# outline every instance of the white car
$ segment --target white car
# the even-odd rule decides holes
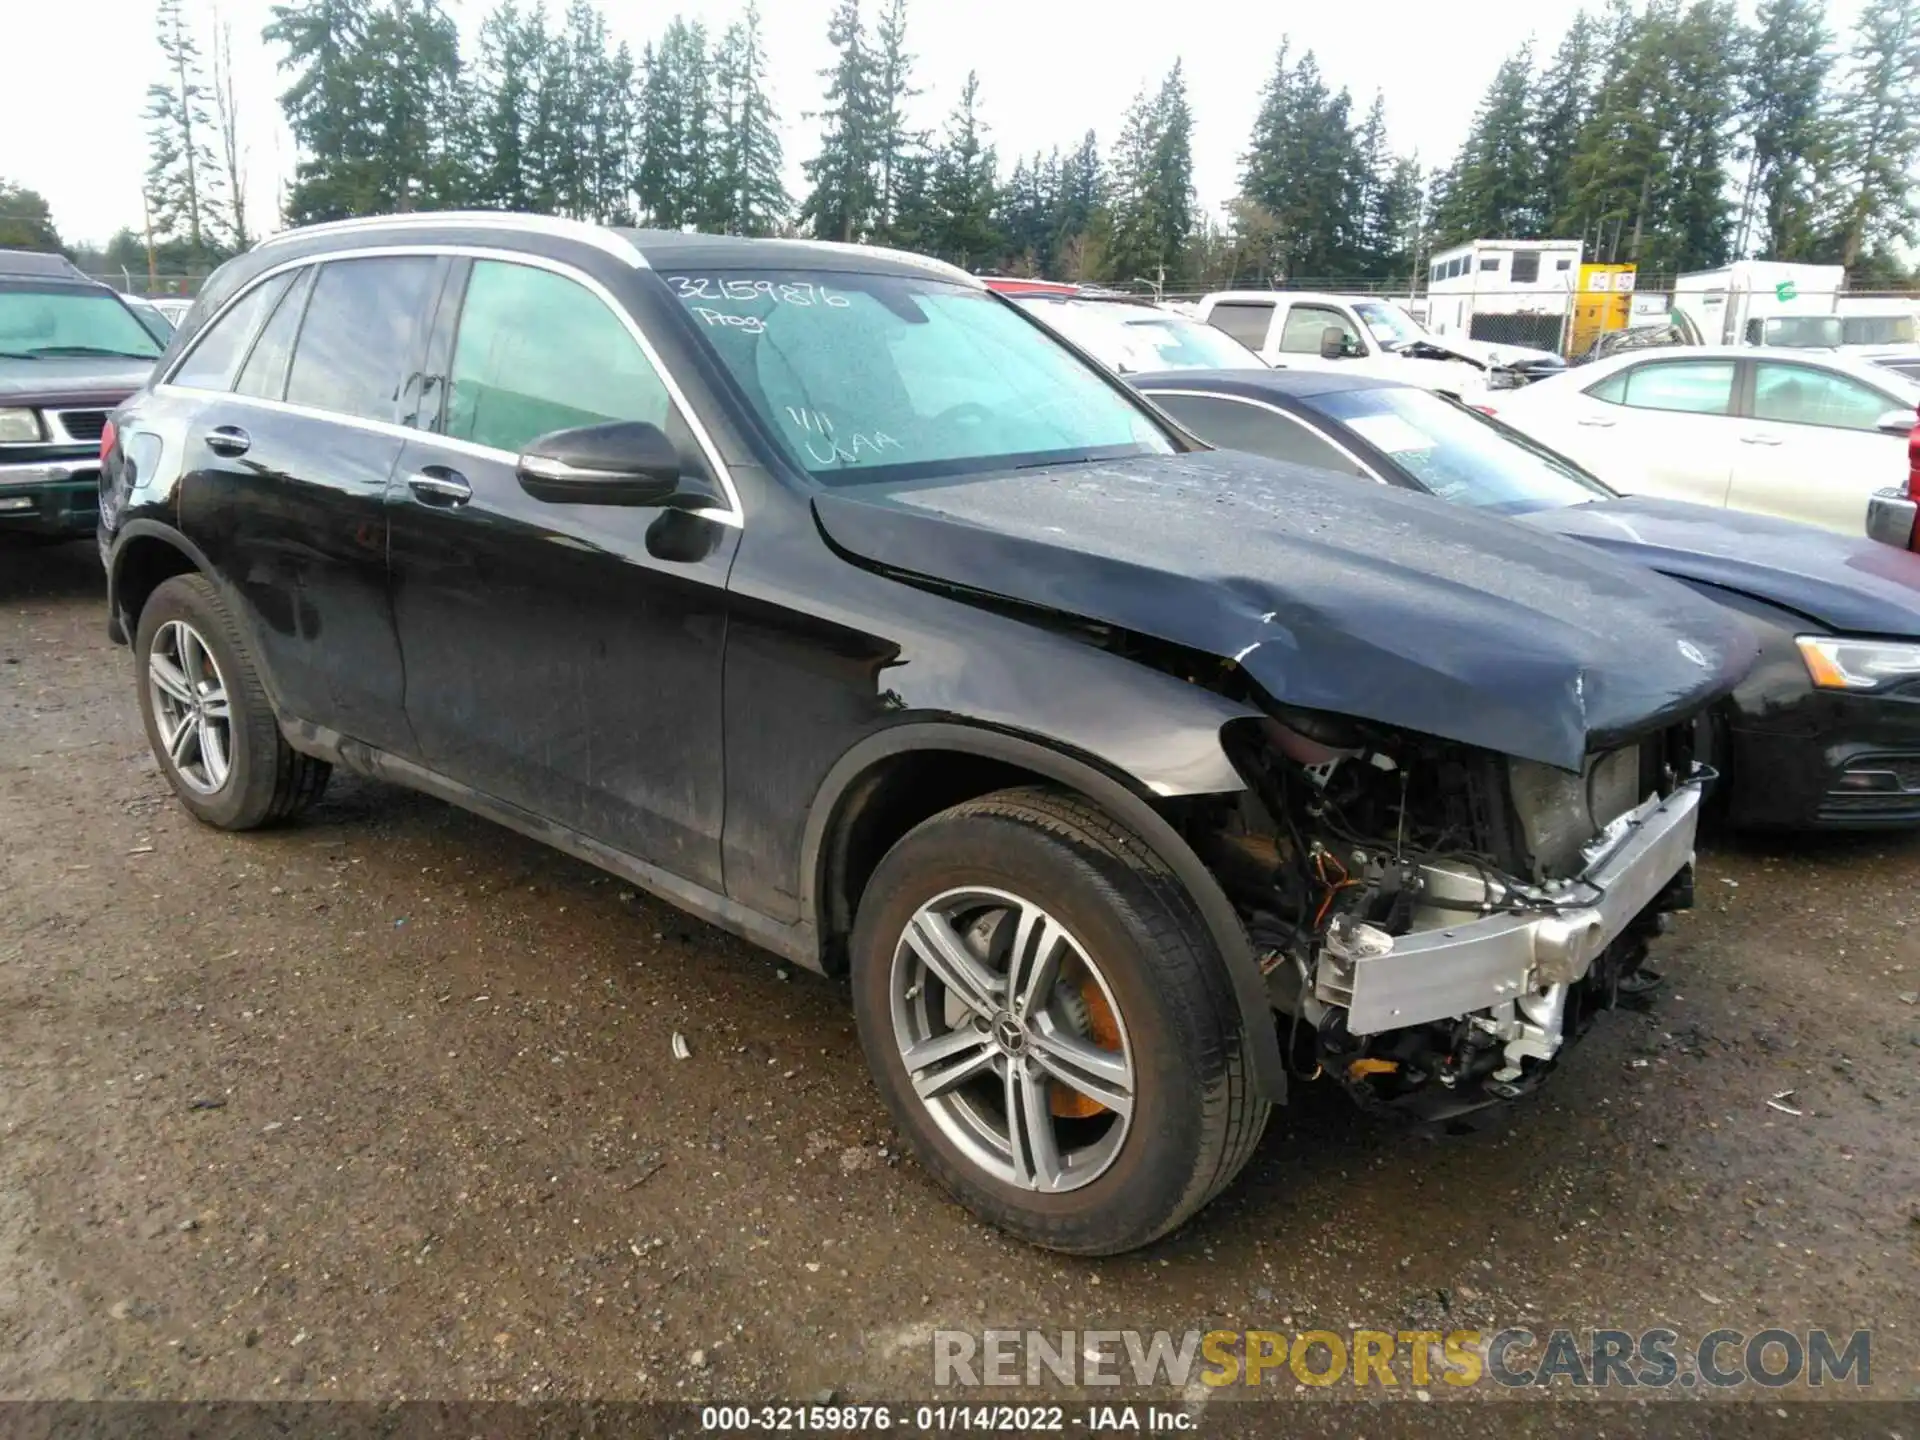
[[[1886,368],[1836,353],[1711,346],[1629,351],[1488,399],[1500,419],[1574,459],[1616,490],[1770,514],[1857,536],[1865,530],[1869,496],[1906,474],[1908,439],[1920,411],[1920,385]]]
[[[1564,369],[1564,361],[1549,352],[1460,338],[1434,336],[1400,306],[1385,297],[1294,291],[1240,291],[1211,293],[1198,301],[1198,317],[1228,334],[1275,367],[1363,374],[1457,394],[1470,394],[1522,384],[1531,377]]]
[[[1045,293],[1015,293],[1008,298],[1113,371],[1123,374],[1181,369],[1268,369],[1265,362],[1222,331],[1164,307],[1129,299]]]

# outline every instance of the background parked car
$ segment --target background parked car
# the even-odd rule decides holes
[[[110,410],[144,382],[163,346],[114,291],[89,279],[62,256],[31,252],[0,251],[0,541],[55,541],[92,533],[96,522],[100,449]]]
[[[1678,502],[1619,496],[1567,459],[1467,406],[1421,389],[1358,377],[1305,374],[1183,371],[1133,377],[1134,385],[1208,442],[1412,489],[1583,540],[1687,583],[1748,619],[1761,639],[1763,660],[1720,710],[1711,743],[1726,774],[1727,813],[1734,823],[1754,827],[1849,828],[1920,825],[1920,557],[1790,522]]]
[[[1643,494],[1775,515],[1856,536],[1865,533],[1869,497],[1898,469],[1920,406],[1920,385],[1878,366],[1833,353],[1716,346],[1633,352],[1613,356],[1489,400],[1501,419],[1575,461],[1621,494]]]
[[[1272,365],[1306,369],[1340,368],[1456,393],[1517,387],[1538,376],[1564,370],[1564,361],[1549,352],[1472,340],[1434,337],[1402,308],[1385,298],[1288,291],[1243,291],[1211,293],[1198,301],[1197,317],[1223,330]]]
[[[170,340],[175,327],[173,322],[160,307],[150,300],[140,296],[122,295],[122,299],[152,336],[163,348]]]
[[[1004,294],[1116,373],[1192,367],[1266,369],[1268,364],[1221,330],[1144,301],[1115,297],[1101,297],[1070,289],[1065,293],[1006,287],[1002,282],[989,278],[987,287]]]

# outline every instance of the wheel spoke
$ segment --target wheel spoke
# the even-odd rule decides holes
[[[922,1099],[933,1099],[972,1079],[992,1071],[999,1056],[997,1049],[983,1036],[977,1046],[960,1052],[958,1058],[950,1059],[944,1064],[921,1069],[911,1077],[915,1089]]]
[[[192,687],[186,676],[174,662],[160,653],[156,646],[150,654],[149,663],[150,675],[154,683],[169,697],[182,704],[191,704],[193,699]]]
[[[1008,990],[1016,1017],[1032,1015],[1042,1008],[1058,974],[1060,956],[1065,943],[1065,932],[1046,912],[1031,904],[1021,904],[1008,959]]]
[[[1124,1057],[1049,1027],[1034,1025],[1029,1032],[1034,1062],[1060,1083],[1122,1116],[1129,1115],[1131,1107],[1131,1075]]]
[[[227,735],[224,729],[203,716],[199,729],[199,745],[203,768],[208,782],[216,789],[224,784],[229,770],[230,761],[227,749]]]
[[[173,733],[166,741],[168,753],[176,767],[184,767],[200,728],[197,716],[190,712],[183,715]]]
[[[1023,1057],[1009,1062],[1003,1080],[1008,1125],[1009,1155],[1017,1185],[1047,1191],[1057,1187],[1061,1176],[1061,1160],[1054,1133],[1047,1083]]]
[[[217,677],[209,683],[206,693],[200,697],[202,713],[209,720],[228,720],[230,713],[230,708],[227,694]]]
[[[176,625],[175,634],[181,669],[187,680],[190,688],[196,695],[205,677],[204,654],[193,631],[185,625]]]
[[[924,1070],[959,1055],[990,1046],[992,1042],[991,1036],[968,1025],[920,1041],[903,1051],[902,1059],[909,1072]]]
[[[922,963],[938,977],[954,997],[975,1014],[991,1019],[997,1010],[998,981],[966,948],[948,920],[928,910],[921,910],[914,916],[907,933],[908,942]]]

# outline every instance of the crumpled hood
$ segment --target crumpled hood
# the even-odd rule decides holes
[[[106,406],[117,404],[145,384],[156,362],[107,357],[48,357],[23,361],[0,357],[0,403],[91,404]]]
[[[1131,630],[1237,662],[1274,701],[1361,718],[1576,770],[1587,753],[1688,713],[1735,685],[1753,662],[1757,644],[1739,620],[1684,587],[1587,547],[1421,495],[1232,452],[1217,451],[907,483],[855,485],[816,494],[815,517],[829,541],[852,558],[912,580],[940,582]]]
[[[1561,358],[1549,351],[1527,347],[1486,342],[1463,336],[1444,336],[1424,335],[1420,343],[1449,352],[1473,364],[1495,368],[1514,366],[1565,368]]]
[[[1676,578],[1726,588],[1796,612],[1834,631],[1902,638],[1920,637],[1920,556],[1861,537],[1851,537],[1764,515],[1643,497],[1622,497],[1520,516],[1529,525],[1581,540]]]

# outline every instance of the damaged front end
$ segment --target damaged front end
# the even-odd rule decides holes
[[[1595,1015],[1656,983],[1643,962],[1668,913],[1691,905],[1693,848],[1706,773],[1691,758],[1691,726],[1676,725],[1590,757],[1579,774],[1458,744],[1312,713],[1286,711],[1235,728],[1232,754],[1250,789],[1195,840],[1248,926],[1299,1074],[1331,1076],[1365,1107],[1436,1121],[1530,1090]]]

